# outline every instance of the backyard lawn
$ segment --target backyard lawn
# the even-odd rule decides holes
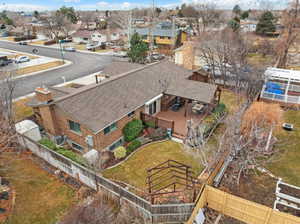
[[[274,175],[281,177],[285,181],[291,184],[295,185],[300,186],[300,111],[285,111],[284,114],[285,122],[294,124],[295,130],[290,132],[285,131],[281,130],[276,134],[279,141],[276,146],[279,151],[275,156],[272,162],[266,166]]]
[[[177,143],[173,141],[164,141],[166,142],[155,143],[151,144],[140,149],[126,161],[118,166],[104,171],[103,175],[108,178],[125,182],[141,189],[145,189],[146,185],[147,169],[154,167],[161,163],[171,159],[185,164],[191,166],[196,175],[199,175],[203,168],[200,163],[198,159],[184,151],[181,144]]]
[[[64,184],[54,177],[51,176],[45,171],[40,168],[28,157],[21,157],[13,161],[11,168],[8,172],[7,175],[11,177],[10,181],[16,192],[16,201],[12,216],[9,221],[4,224],[54,224],[67,209],[75,203],[75,190]]]

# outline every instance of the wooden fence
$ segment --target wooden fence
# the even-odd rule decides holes
[[[199,209],[206,207],[210,208],[220,213],[225,215],[236,219],[249,224],[300,224],[300,218],[292,215],[274,210],[268,207],[233,195],[217,189],[207,185],[204,188],[200,198],[195,208],[195,210],[199,211]],[[192,224],[195,217],[191,217],[187,223],[188,224]]]
[[[141,210],[147,219],[152,220],[152,223],[162,223],[183,222],[187,221],[193,211],[194,205],[193,203],[179,204],[169,204],[155,205],[144,199],[127,190],[121,186],[115,183],[110,180],[103,177],[96,173],[92,170],[82,166],[67,158],[60,154],[34,141],[28,137],[23,135],[19,135],[19,141],[22,146],[30,150],[37,156],[44,160],[51,165],[56,168],[79,180],[79,181],[87,186],[96,190],[103,188],[116,195],[121,199],[125,200]]]

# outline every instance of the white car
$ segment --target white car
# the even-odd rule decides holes
[[[16,58],[15,63],[21,63],[30,61],[30,58],[27,56],[18,56],[20,57]]]
[[[74,52],[77,50],[73,47],[70,46],[62,48],[64,49],[64,51],[70,52]]]

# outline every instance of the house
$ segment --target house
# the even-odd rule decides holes
[[[149,43],[151,39],[151,35],[152,35],[154,40],[154,44],[159,46],[160,47],[171,47],[174,45],[180,45],[185,41],[187,40],[187,33],[178,29],[169,22],[164,22],[157,24],[152,30],[151,27],[139,28],[134,28],[133,31],[137,33],[142,37],[145,42]]]
[[[145,65],[116,61],[104,68],[102,73],[110,77],[101,82],[76,89],[65,87],[60,87],[38,88],[35,90],[36,96],[29,104],[34,109],[36,120],[53,139],[55,139],[60,136],[65,136],[70,145],[76,150],[81,152],[85,152],[91,149],[102,150],[112,150],[124,143],[122,131],[123,127],[131,120],[136,119],[154,118],[159,120],[159,125],[164,128],[169,128],[173,131],[173,135],[184,137],[187,133],[187,122],[192,119],[200,122],[207,113],[218,103],[220,92],[215,85],[189,80],[188,78],[192,73],[188,70],[176,65],[170,61],[164,60],[163,61],[151,64]],[[174,104],[180,102],[181,107],[174,111],[170,109]],[[200,113],[193,113],[195,104],[202,109]],[[88,145],[86,139],[93,143]]]
[[[243,32],[255,32],[256,30],[257,25],[257,21],[249,20],[242,20],[240,23],[240,27]]]
[[[197,43],[194,41],[185,41],[182,46],[174,50],[174,56],[175,54],[174,60],[175,64],[180,65],[187,69],[193,70],[201,67],[205,65],[206,64],[203,59],[202,60],[198,53],[199,49],[197,47]]]
[[[73,40],[76,43],[81,43],[96,42],[100,43],[113,42],[119,41],[124,35],[120,29],[107,29],[105,30],[98,30],[94,31],[88,30],[79,30],[72,34]]]

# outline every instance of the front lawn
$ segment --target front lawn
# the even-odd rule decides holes
[[[11,217],[6,224],[51,224],[56,223],[59,219],[75,202],[75,191],[71,188],[60,181],[43,170],[31,160],[31,157],[24,157],[16,157],[6,175],[10,177],[9,180],[16,192],[16,197],[15,206]]]
[[[146,146],[140,149],[126,161],[114,168],[108,169],[103,172],[104,177],[125,182],[141,189],[145,189],[146,185],[147,169],[157,166],[159,164],[171,159],[185,164],[191,166],[196,175],[199,175],[203,168],[200,163],[198,159],[184,151],[182,144],[177,143],[173,141],[164,141],[166,142],[154,143]]]
[[[300,111],[285,111],[284,116],[285,122],[294,124],[295,130],[290,132],[281,130],[276,135],[279,141],[275,146],[279,151],[274,157],[271,163],[266,166],[274,175],[281,177],[285,181],[291,184],[295,185],[300,186]]]

